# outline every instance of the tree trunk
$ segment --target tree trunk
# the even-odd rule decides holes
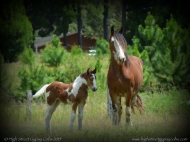
[[[63,41],[65,49],[67,49],[67,34],[65,33],[63,33],[63,38],[64,36]]]
[[[108,41],[108,0],[104,0],[104,11],[103,15],[104,15],[103,23],[104,35],[104,39]]]
[[[125,23],[126,25],[126,4],[125,0],[122,0],[122,20],[123,32],[124,38],[126,34]]]
[[[80,0],[78,0],[78,6],[77,10],[78,14],[77,18],[78,26],[78,44],[82,49],[82,22],[81,13]]]

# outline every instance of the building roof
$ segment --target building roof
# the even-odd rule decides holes
[[[40,46],[48,44],[46,43],[51,43],[52,39],[53,39],[53,35],[45,37],[35,37],[34,44],[35,47],[39,47]],[[75,33],[71,33],[67,34],[67,37],[73,35],[74,34],[78,34],[78,32],[73,32]],[[59,37],[60,38],[64,37],[62,33]]]
[[[45,45],[49,43],[51,43],[52,39],[53,39],[53,35],[45,37],[35,37],[34,46],[39,50],[45,48]],[[83,50],[88,50],[95,46],[96,39],[95,38],[91,38],[87,37],[86,36],[82,34],[82,40]],[[68,47],[69,51],[73,45],[76,44],[77,46],[78,42],[78,32],[73,32],[75,33],[71,33],[67,34],[67,45],[69,48]],[[62,42],[62,46],[63,44],[63,37],[64,37],[62,33],[59,37],[61,42]]]

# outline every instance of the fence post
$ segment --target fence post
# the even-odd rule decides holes
[[[27,119],[30,120],[31,120],[31,108],[32,94],[32,90],[27,90]]]

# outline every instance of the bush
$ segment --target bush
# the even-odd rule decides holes
[[[35,54],[32,49],[33,48],[25,48],[21,54],[19,56],[19,60],[24,64],[32,65],[34,63],[35,59]]]
[[[101,54],[105,54],[109,53],[110,49],[109,51],[109,44],[105,39],[101,38],[102,39],[98,39],[96,42],[95,46],[96,48],[98,52],[97,53],[97,55]],[[98,51],[98,50],[102,50],[100,51]]]
[[[77,45],[73,45],[75,46],[72,46],[71,51],[71,55],[74,56],[78,55],[79,56],[83,54],[83,50]]]
[[[46,46],[46,47],[41,53],[42,62],[46,63],[48,66],[57,67],[61,64],[64,63],[64,60],[66,56],[66,50],[61,46],[60,41],[55,35],[54,37],[51,44],[47,45]]]

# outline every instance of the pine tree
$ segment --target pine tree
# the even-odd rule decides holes
[[[2,15],[0,19],[0,30],[1,48],[1,52],[4,57],[4,62],[11,62],[16,61],[19,54],[23,51],[25,47],[29,47],[32,42],[33,35],[32,32],[32,26],[25,13],[25,9],[23,5],[22,0],[14,1],[15,0],[10,0],[3,3],[3,7],[0,11]]]
[[[188,82],[189,80],[189,76],[188,72],[190,72],[189,68],[188,67],[190,58],[190,54],[189,53],[188,48],[190,45],[188,41],[187,40],[189,36],[189,29],[182,29],[178,24],[173,18],[171,15],[171,18],[166,22],[166,27],[162,29],[157,25],[155,20],[153,16],[149,13],[146,19],[145,20],[145,27],[141,26],[140,24],[138,29],[141,41],[141,45],[143,45],[138,48],[141,50],[145,49],[146,50],[148,54],[149,60],[153,69],[154,69],[154,74],[161,82],[173,84],[180,84],[184,82]]]

